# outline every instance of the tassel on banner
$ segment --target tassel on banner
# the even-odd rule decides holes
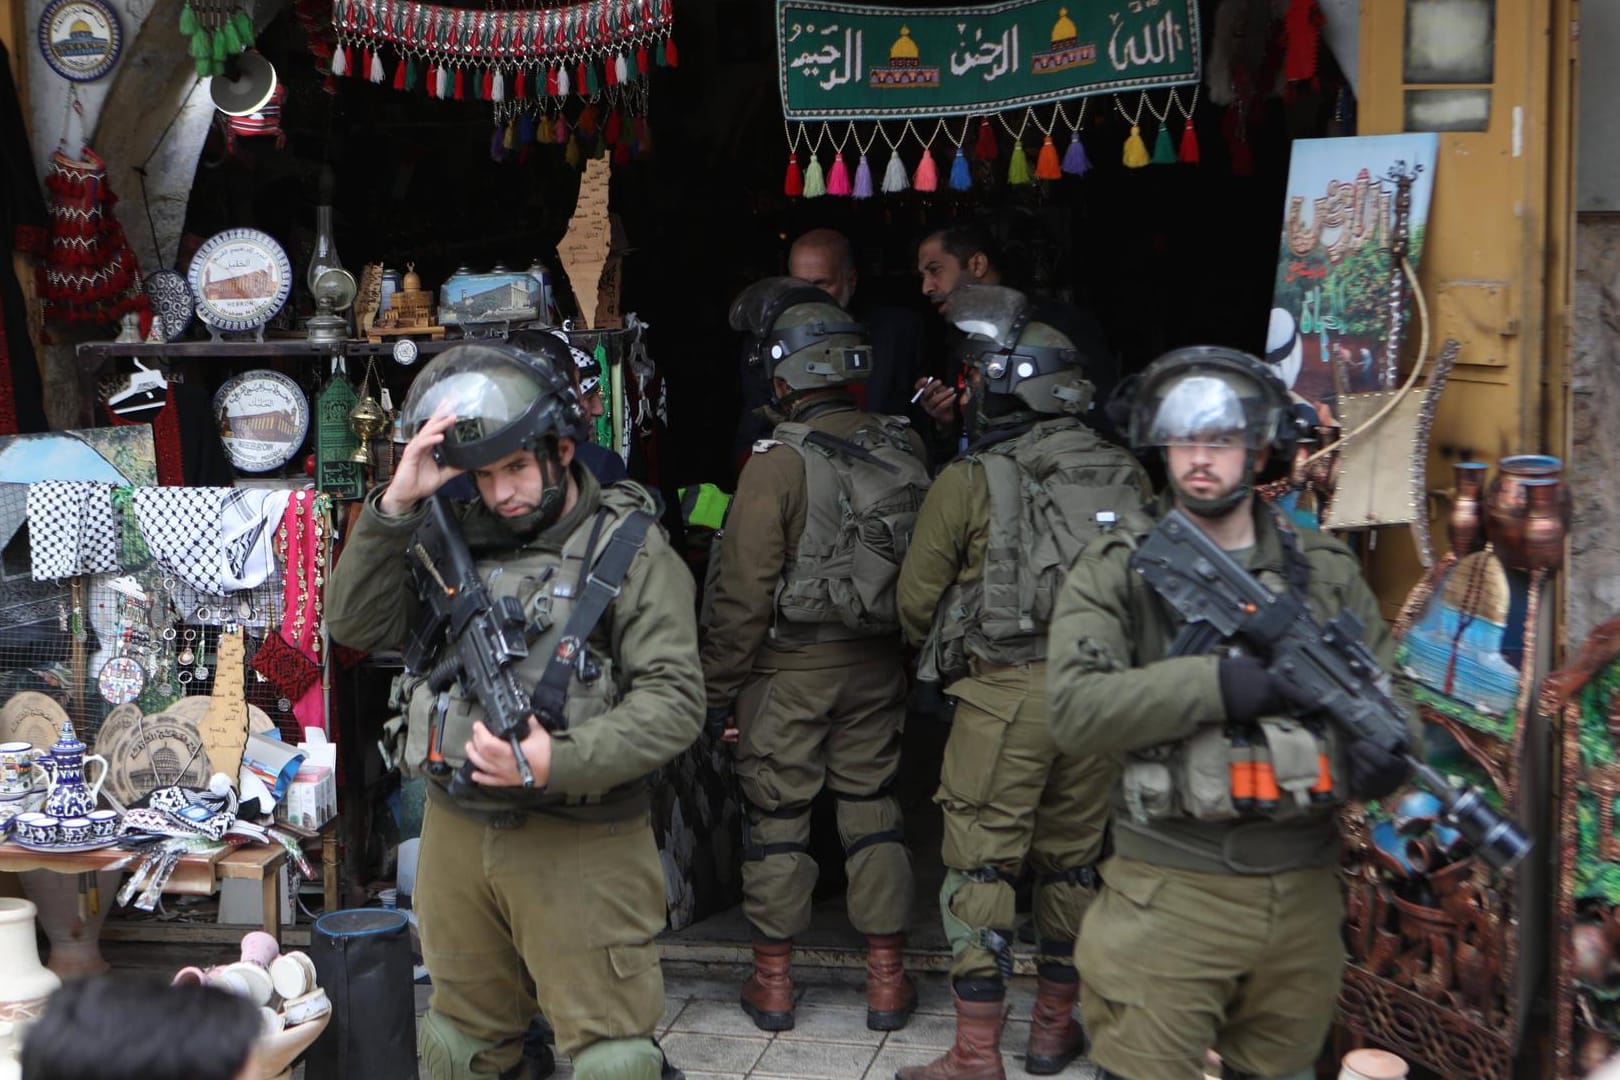
[[[575,124],[575,129],[587,136],[595,136],[598,130],[598,114],[595,105],[588,105],[581,112]]]
[[[500,69],[495,69],[492,81],[491,94],[490,100],[497,102],[503,102],[506,98],[504,80],[504,76]]]
[[[938,185],[937,165],[930,148],[925,146],[924,150],[912,180],[912,187],[919,192],[929,193],[937,191]]]
[[[662,40],[662,44],[665,52],[665,61],[669,67],[673,68],[678,67],[678,54],[674,38],[671,36]]]
[[[402,57],[397,63],[392,84],[394,89],[401,91],[406,90],[406,60]]]
[[[556,71],[557,77],[556,85],[557,85],[556,95],[565,96],[569,94],[571,87],[570,74],[566,67],[559,66]]]
[[[548,68],[546,72],[545,83],[545,94],[549,97],[554,97],[558,96],[559,90],[559,69],[555,68]]]
[[[826,195],[840,197],[846,197],[851,194],[852,188],[849,173],[842,152],[835,152],[835,159],[826,179]]]
[[[242,42],[244,48],[253,48],[256,44],[254,28],[252,18],[244,11],[238,10],[234,18],[238,37]]]
[[[1139,125],[1133,125],[1123,148],[1123,164],[1128,168],[1141,168],[1150,164],[1151,159],[1141,134]]]
[[[861,153],[855,175],[852,193],[852,197],[856,199],[864,199],[871,198],[873,194],[873,184],[871,170],[867,154]]]
[[[405,91],[413,91],[416,87],[420,77],[420,70],[414,57],[407,56],[405,61],[406,69],[406,80]]]
[[[509,120],[505,128],[502,147],[508,151],[515,149],[519,145],[517,127],[517,120],[514,118]]]
[[[621,53],[614,59],[615,82],[621,85],[628,81],[628,64],[625,54]]]
[[[614,166],[620,166],[627,165],[632,161],[632,156],[629,144],[627,142],[618,144],[615,148],[611,156],[611,161]]]
[[[505,162],[506,152],[504,145],[504,129],[498,122],[493,129],[490,145],[490,159],[497,164]]]
[[[817,156],[812,152],[809,162],[804,171],[804,198],[819,198],[827,194],[827,188],[822,167]]]
[[[227,55],[235,55],[243,51],[244,47],[233,21],[228,21],[223,24],[222,29]]]
[[[513,97],[517,100],[523,100],[528,97],[527,78],[527,69],[520,66],[517,70],[514,82]]]
[[[536,125],[531,113],[523,112],[518,119],[518,144],[525,147],[536,141]]]
[[[648,73],[650,65],[650,59],[648,51],[644,43],[637,47],[636,60],[637,71],[639,75],[644,76]]]
[[[622,119],[619,111],[615,110],[609,113],[603,131],[604,137],[609,144],[616,145],[620,140],[622,129]]]
[[[616,68],[611,58],[604,58],[602,65],[602,83],[605,88],[610,88],[618,84]]]
[[[1169,135],[1168,120],[1160,122],[1152,156],[1152,164],[1177,164],[1177,157]]]
[[[1076,176],[1082,176],[1091,170],[1091,165],[1078,131],[1071,133],[1071,139],[1065,151],[1061,166],[1064,173]]]
[[[347,75],[348,69],[346,47],[341,47],[334,50],[331,65],[331,71],[333,75],[341,77]],[[197,57],[194,43],[192,54],[195,60]]]
[[[465,82],[464,78],[465,72],[464,68],[459,67],[455,70],[453,84],[453,98],[456,100],[465,100]]]
[[[1015,139],[1010,157],[1007,182],[1013,186],[1021,186],[1033,183],[1026,151],[1020,139]]]
[[[565,116],[560,111],[556,118],[553,134],[553,139],[557,145],[565,145],[568,141],[570,134],[570,128]]]
[[[582,82],[584,89],[583,93],[587,96],[594,96],[599,92],[600,84],[594,63],[585,63],[583,67],[584,74]]]
[[[565,160],[569,166],[576,169],[580,168],[583,161],[583,156],[578,139],[570,135],[566,145],[564,154]]]
[[[1044,180],[1052,180],[1061,179],[1062,171],[1058,154],[1052,137],[1049,133],[1044,138],[1038,157],[1035,172],[1036,178]]]
[[[974,155],[976,160],[990,162],[996,159],[998,151],[997,138],[988,118],[983,118],[980,123]]]
[[[805,189],[804,179],[801,171],[796,153],[790,153],[784,181],[784,194],[788,197],[799,197],[804,195]]]
[[[970,170],[963,149],[957,145],[948,180],[948,186],[954,191],[967,191],[971,189],[972,183]]]
[[[194,11],[189,1],[184,4],[179,20],[179,34],[188,37],[195,33],[199,25]]]
[[[894,194],[906,191],[909,187],[907,171],[897,148],[891,148],[891,153],[881,185],[881,190],[886,194]]]
[[[386,73],[381,58],[380,53],[372,53],[369,76],[369,81],[375,84],[382,84],[386,79]]]
[[[552,121],[549,115],[542,115],[535,129],[534,141],[540,144],[550,144],[554,142]]]
[[[1179,155],[1180,162],[1188,164],[1199,164],[1201,159],[1200,148],[1193,121],[1189,117],[1184,125],[1180,142]]]

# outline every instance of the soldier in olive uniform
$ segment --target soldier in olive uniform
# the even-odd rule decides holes
[[[737,773],[746,802],[743,879],[745,913],[755,931],[754,972],[742,988],[741,1006],[764,1031],[793,1027],[792,939],[809,927],[817,867],[808,850],[811,802],[824,785],[832,791],[847,865],[849,920],[867,939],[867,1024],[874,1030],[898,1030],[916,1006],[916,991],[902,967],[901,939],[914,888],[898,800],[889,792],[898,770],[906,691],[893,581],[928,480],[922,442],[904,420],[859,411],[846,385],[870,373],[871,356],[860,327],[821,290],[793,278],[771,278],[744,290],[732,307],[732,326],[748,334],[759,376],[769,382],[779,422],[771,439],[756,443],[731,504],[707,603],[702,658],[711,725],[735,716]]]
[[[1034,917],[1042,955],[1025,1068],[1035,1074],[1058,1073],[1082,1051],[1084,1037],[1072,1014],[1078,988],[1071,955],[1082,915],[1095,890],[1112,766],[1102,759],[1059,753],[1048,733],[1046,710],[1046,626],[1066,568],[1102,523],[1139,506],[1147,493],[1146,477],[1130,454],[1105,442],[1080,420],[1092,395],[1073,344],[1052,327],[1031,320],[1027,299],[1014,289],[969,284],[951,293],[950,316],[965,333],[969,450],[939,473],[921,511],[899,582],[900,609],[907,638],[925,645],[918,678],[944,683],[955,706],[936,802],[943,808],[946,876],[939,902],[955,958],[951,970],[957,1017],[956,1043],[947,1054],[928,1065],[900,1070],[901,1080],[1002,1080],[1000,1038],[1016,911],[1014,884],[1026,867],[1034,873]]]
[[[506,345],[470,344],[448,349],[417,375],[404,411],[414,434],[389,485],[369,497],[327,588],[327,621],[334,639],[365,649],[397,649],[406,643],[422,613],[405,564],[414,532],[429,516],[425,500],[462,471],[471,472],[479,498],[453,507],[479,573],[496,603],[513,598],[522,612],[529,653],[510,668],[524,690],[563,689],[565,698],[537,694],[556,731],[532,720],[518,748],[534,782],[526,787],[515,748],[484,726],[482,709],[455,685],[437,694],[424,677],[406,676],[406,768],[422,770],[437,743],[451,769],[469,763],[474,784],[465,792],[430,773],[415,903],[434,994],[419,1029],[420,1056],[434,1080],[478,1080],[519,1075],[524,1030],[539,1004],[579,1076],[600,1080],[658,1080],[664,1060],[652,1036],[665,1008],[655,934],[665,926],[664,881],[650,823],[647,775],[688,748],[701,729],[703,710],[690,573],[656,528],[654,500],[634,483],[601,487],[574,461],[572,432],[583,415],[566,375],[567,347],[553,339],[530,353]]]
[[[1084,980],[1082,1014],[1096,1064],[1127,1080],[1199,1080],[1210,1047],[1220,1054],[1228,1077],[1308,1079],[1334,1014],[1343,961],[1336,803],[1389,794],[1407,774],[1403,759],[1316,722],[1257,658],[1230,644],[1209,655],[1179,655],[1180,620],[1131,567],[1132,553],[1155,521],[1135,515],[1089,546],[1068,577],[1051,626],[1050,671],[1052,737],[1068,753],[1109,756],[1123,765],[1114,796],[1113,855],[1102,867],[1103,890],[1086,917],[1074,958]],[[1234,350],[1200,347],[1171,352],[1145,372],[1131,412],[1132,445],[1164,448],[1175,505],[1275,593],[1295,592],[1320,623],[1349,608],[1363,622],[1366,646],[1387,669],[1394,644],[1351,551],[1323,533],[1297,531],[1253,494],[1255,484],[1287,470],[1294,442],[1286,389],[1260,361]],[[1331,769],[1331,790],[1319,770],[1324,759]]]

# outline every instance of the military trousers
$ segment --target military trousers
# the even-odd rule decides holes
[[[1069,966],[1080,922],[1095,893],[1094,865],[1099,858],[1109,812],[1108,795],[1118,771],[1111,761],[1060,754],[1048,730],[1045,663],[1037,662],[1013,667],[985,668],[947,688],[956,703],[936,798],[943,812],[943,861],[948,871],[941,895],[941,911],[954,956],[951,972],[954,978],[994,978],[1011,961],[1001,942],[1011,942],[1016,914],[1015,880],[1027,864],[1035,876],[1033,911],[1043,962]]]
[[[1270,875],[1232,875],[1171,868],[1116,856],[1104,863],[1104,889],[1088,913],[1074,956],[1083,981],[1081,1011],[1094,1062],[1130,1080],[1201,1080],[1206,1050],[1214,1048],[1231,1067],[1261,1077],[1285,1076],[1310,1066],[1319,1054],[1334,1017],[1345,957],[1339,931],[1344,913],[1335,867],[1320,867]]]
[[[479,1073],[499,1074],[519,1063],[524,1033],[539,1006],[554,1028],[558,1048],[571,1056],[602,1040],[653,1037],[665,1007],[662,975],[654,936],[665,926],[665,890],[662,868],[648,814],[613,823],[582,823],[541,815],[527,815],[515,828],[497,828],[429,799],[423,826],[415,904],[425,960],[433,985],[430,1007],[474,1039],[499,1044],[473,1059]]]
[[[834,793],[839,836],[846,854],[848,916],[854,928],[865,934],[894,934],[904,929],[913,893],[912,859],[904,843],[900,805],[888,790],[898,771],[907,690],[896,649],[876,646],[881,656],[822,668],[757,668],[736,698],[736,771],[746,803],[742,877],[745,914],[759,935],[774,939],[792,939],[810,926],[812,894],[819,870],[808,851],[811,802],[824,785]]]

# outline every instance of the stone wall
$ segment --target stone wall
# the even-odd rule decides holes
[[[1576,230],[1576,283],[1572,366],[1573,396],[1570,461],[1567,475],[1574,493],[1574,518],[1570,539],[1570,562],[1566,579],[1566,640],[1572,649],[1578,647],[1594,625],[1620,614],[1620,438],[1615,435],[1620,420],[1620,214],[1580,214]]]

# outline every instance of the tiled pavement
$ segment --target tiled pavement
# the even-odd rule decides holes
[[[926,1063],[949,1046],[955,1032],[948,977],[937,973],[918,974],[920,1006],[905,1029],[887,1034],[866,1030],[861,971],[830,969],[795,970],[797,1001],[795,1029],[775,1034],[758,1031],[740,1009],[736,998],[748,968],[736,965],[667,961],[664,965],[667,1005],[658,1036],[670,1060],[685,1072],[688,1080],[741,1080],[746,1077],[815,1080],[888,1080],[899,1067]],[[1008,992],[1008,1020],[1001,1044],[1008,1078],[1023,1077],[1022,1060],[1034,991],[1034,978],[1017,977]],[[1082,1059],[1060,1074],[1065,1080],[1094,1080],[1098,1071]],[[555,1077],[566,1080],[572,1076],[570,1064],[560,1057]],[[426,1009],[429,988],[417,988],[418,1012]]]

